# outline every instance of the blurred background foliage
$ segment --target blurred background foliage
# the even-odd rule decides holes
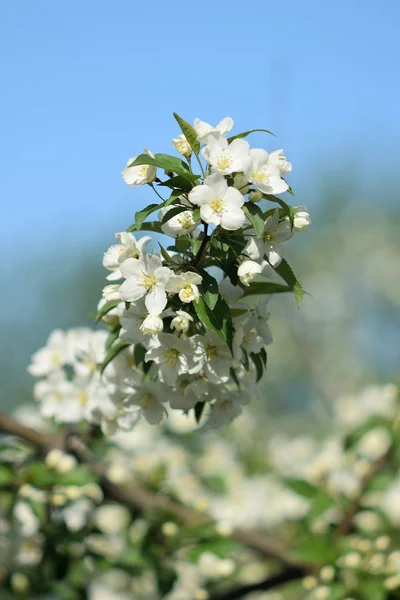
[[[398,382],[400,318],[400,283],[398,267],[400,259],[400,242],[398,234],[399,210],[395,200],[400,184],[388,177],[384,188],[377,191],[356,178],[334,180],[331,167],[326,176],[322,169],[310,198],[307,183],[296,191],[295,203],[308,205],[314,222],[306,232],[297,234],[288,244],[288,258],[308,294],[299,311],[292,297],[272,298],[270,322],[275,342],[269,347],[267,375],[258,387],[258,398],[252,408],[263,412],[271,429],[278,418],[281,429],[283,415],[286,428],[298,427],[298,419],[304,420],[303,427],[328,426],[333,402],[339,396],[352,393],[371,382]],[[25,370],[31,354],[43,345],[52,328],[65,328],[94,324],[92,316],[100,296],[106,273],[101,264],[102,254],[113,241],[112,232],[130,225],[129,209],[125,206],[124,215],[114,214],[114,221],[106,231],[100,229],[95,242],[82,240],[72,248],[65,248],[61,241],[50,248],[39,247],[14,258],[15,264],[6,284],[11,294],[0,298],[3,318],[1,325],[2,360],[0,366],[0,376],[4,393],[1,405],[9,409],[20,403],[31,400],[32,380]],[[22,286],[26,292],[22,297],[12,295],[14,285]]]

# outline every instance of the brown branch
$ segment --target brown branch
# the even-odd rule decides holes
[[[214,594],[209,597],[209,600],[236,600],[256,591],[263,591],[270,590],[294,580],[302,579],[306,573],[305,569],[293,567],[290,567],[281,573],[256,583],[239,586]]]
[[[83,463],[87,463],[98,476],[102,488],[106,496],[126,506],[136,512],[143,512],[151,510],[159,510],[169,513],[187,525],[212,524],[214,520],[207,514],[187,507],[171,499],[163,494],[151,492],[135,481],[131,481],[124,486],[116,485],[107,477],[106,466],[98,461],[95,455],[86,445],[76,432],[61,434],[49,435],[37,432],[22,425],[4,413],[0,411],[0,432],[15,435],[32,444],[44,454],[53,448],[57,447],[73,454]],[[285,547],[266,533],[254,530],[246,530],[238,528],[232,532],[232,537],[251,549],[255,550],[264,556],[277,561],[284,566],[298,568],[307,566],[294,560],[289,556]]]

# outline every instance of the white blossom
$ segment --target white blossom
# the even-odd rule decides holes
[[[166,285],[166,290],[178,294],[181,301],[187,303],[198,300],[200,295],[197,286],[201,283],[202,277],[198,274],[190,271],[177,275],[172,275]]]
[[[194,128],[197,134],[197,139],[200,141],[205,141],[210,133],[225,136],[232,130],[234,124],[233,120],[229,117],[225,117],[214,127],[213,127],[205,121],[201,121],[199,118],[195,118],[194,123]]]
[[[127,414],[137,415],[139,411],[150,424],[158,424],[162,419],[166,413],[163,403],[164,400],[163,395],[164,394],[162,386],[153,382],[143,382],[138,384],[134,382],[126,399],[124,405]],[[159,334],[163,336],[168,334]]]
[[[239,267],[237,273],[240,280],[243,285],[248,286],[254,280],[255,276],[261,273],[263,269],[262,265],[252,260],[244,260]]]
[[[123,277],[127,280],[120,286],[120,293],[121,299],[127,302],[134,302],[145,296],[145,304],[147,309],[150,314],[157,315],[161,313],[167,304],[167,297],[165,289],[167,283],[172,273],[170,269],[162,265],[160,257],[156,255],[149,255],[145,254],[138,259],[130,258],[124,261],[121,265],[121,270]]]
[[[219,384],[228,381],[230,374],[230,369],[232,366],[232,355],[227,347],[213,331],[208,331],[206,335],[197,335],[192,337],[191,341],[194,346],[194,360],[198,365],[199,369],[203,370],[206,377],[213,383]]]
[[[176,237],[193,232],[199,224],[199,221],[194,222],[192,210],[184,210],[167,221],[161,224],[162,232],[172,237]],[[158,214],[159,220],[162,221],[166,214],[177,207],[173,205],[161,209]]]
[[[154,361],[158,366],[158,373],[160,380],[168,385],[174,385],[179,376],[195,372],[199,370],[198,365],[192,361],[192,354],[193,350],[191,344],[188,340],[181,339],[172,334],[162,333],[150,339],[149,348],[145,356],[146,361]]]
[[[120,293],[120,285],[118,284],[112,284],[108,285],[103,288],[102,295],[105,301],[109,302],[110,301],[119,301],[121,300]]]
[[[156,178],[156,167],[152,165],[147,165],[129,166],[136,160],[137,156],[136,156],[129,159],[126,166],[122,172],[122,177],[129,187],[136,187],[144,184],[153,182]],[[153,154],[149,149],[145,148],[143,153],[153,158],[155,158]]]
[[[181,310],[176,310],[176,316],[172,319],[171,324],[171,328],[179,332],[181,331],[185,333],[188,331],[191,322],[193,322],[193,318],[190,314],[186,312]]]
[[[146,335],[153,335],[162,332],[164,327],[162,319],[157,315],[149,314],[144,320],[140,326],[140,330]]]
[[[111,272],[106,278],[111,281],[121,279],[122,275],[120,269],[120,265],[128,258],[139,258],[142,252],[144,252],[151,240],[150,236],[145,236],[138,240],[129,232],[120,232],[115,234],[115,237],[119,240],[119,244],[111,246],[104,255],[103,260],[103,266]]]
[[[261,240],[252,235],[249,240],[244,252],[249,258],[256,261],[261,260],[266,256],[269,263],[274,267],[278,266],[282,260],[283,251],[280,244],[284,241],[288,240],[293,235],[291,230],[290,223],[285,220],[279,221],[279,211],[277,208],[273,214],[268,217],[266,221],[263,234]]]
[[[235,139],[230,143],[223,137],[219,134],[210,133],[207,137],[207,145],[202,149],[202,154],[206,162],[210,164],[213,170],[223,175],[227,175],[238,172],[247,172],[250,164],[250,147],[248,141],[241,139]]]
[[[194,204],[200,206],[200,214],[203,221],[209,224],[220,225],[227,230],[236,230],[243,226],[246,220],[242,207],[244,203],[243,197],[239,191],[233,187],[229,187],[225,179],[222,175],[216,173],[205,178],[203,185],[195,186],[189,195],[189,200]]]
[[[281,172],[276,160],[271,160],[271,156],[263,149],[250,149],[250,160],[248,161],[244,170],[248,180],[255,185],[257,189],[266,194],[280,194],[288,190],[288,186],[285,181],[281,178]]]

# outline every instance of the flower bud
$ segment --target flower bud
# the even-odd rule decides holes
[[[294,208],[294,220],[293,227],[295,231],[303,231],[307,229],[311,223],[310,215],[307,210],[305,206],[298,206]]]
[[[185,312],[186,311],[177,310],[176,313],[177,316],[172,319],[171,323],[171,327],[177,331],[187,332],[189,328],[190,324],[193,320],[192,316]]]
[[[111,284],[104,287],[102,293],[103,298],[107,301],[119,301],[121,300],[119,292],[120,285],[118,284]]]
[[[242,284],[246,286],[250,285],[256,275],[261,273],[263,268],[261,265],[254,261],[250,260],[246,260],[238,267],[238,276]]]
[[[157,315],[153,315],[149,314],[144,320],[140,328],[141,332],[147,335],[153,335],[162,332],[164,327],[162,319]]]
[[[181,134],[171,140],[174,147],[177,151],[180,154],[186,157],[190,156],[192,152],[192,149],[186,138],[184,134]]]
[[[254,190],[250,192],[248,198],[250,202],[256,203],[261,201],[262,199],[262,194],[261,192],[257,190]]]

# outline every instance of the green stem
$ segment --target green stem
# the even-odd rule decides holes
[[[200,168],[202,172],[203,179],[207,178],[206,177],[206,174],[203,166],[200,159],[199,155],[196,152],[195,154],[196,158],[199,164]]]
[[[194,258],[193,262],[193,266],[197,266],[199,263],[211,237],[212,236],[208,236],[208,224],[205,224],[204,229],[204,237],[202,241],[201,245],[197,253]]]
[[[155,187],[153,183],[150,183],[150,185],[153,190],[160,199],[164,202],[165,202],[165,200],[158,192]]]

